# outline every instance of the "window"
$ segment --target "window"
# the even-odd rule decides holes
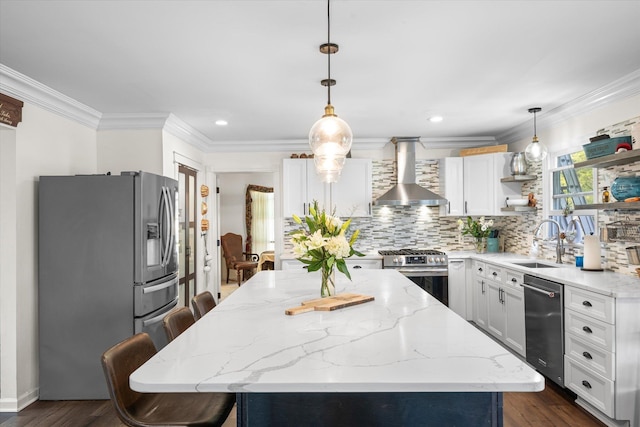
[[[576,206],[596,203],[596,178],[591,167],[574,168],[574,164],[586,160],[586,156],[583,150],[574,148],[564,152],[556,153],[552,160],[552,166],[549,172],[551,183],[551,200],[549,214],[550,218],[556,220],[567,234],[567,240],[582,244],[584,234],[595,233],[595,210],[574,210]],[[549,233],[553,233],[550,226]]]

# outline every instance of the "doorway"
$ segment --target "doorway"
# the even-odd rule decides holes
[[[197,171],[179,163],[178,170],[179,192],[179,209],[178,213],[179,229],[179,305],[188,307],[191,300],[195,294],[196,286],[196,266],[197,252],[196,248],[197,230]]]
[[[218,236],[231,232],[243,236],[243,245],[246,249],[247,239],[252,233],[247,230],[246,203],[247,188],[273,188],[278,179],[278,175],[273,172],[222,172],[216,174],[216,184],[219,190],[219,202],[217,206],[218,230]],[[228,284],[226,283],[227,273],[221,249],[219,254],[220,276],[220,292],[222,299],[238,288],[235,273],[232,269]],[[270,229],[280,230],[274,219]],[[277,205],[276,198],[272,204]]]

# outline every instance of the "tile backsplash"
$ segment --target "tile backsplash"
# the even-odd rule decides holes
[[[461,236],[457,228],[458,217],[441,216],[438,207],[414,206],[373,206],[371,217],[352,219],[352,230],[361,229],[356,248],[362,252],[374,252],[380,249],[425,248],[441,250],[447,252],[473,250],[473,239],[469,236]],[[504,251],[529,256],[531,245],[531,236],[536,226],[542,219],[542,172],[539,164],[529,166],[528,174],[538,176],[537,180],[522,183],[523,197],[533,192],[538,202],[536,213],[527,213],[509,216],[490,217],[494,220],[494,228],[499,229],[504,241]],[[636,244],[631,242],[602,242],[603,268],[629,275],[636,275],[635,268],[640,266],[629,265],[626,254],[625,247]],[[373,180],[373,196],[374,200],[391,188],[396,181],[394,160],[374,160],[372,164]],[[419,184],[439,194],[439,168],[437,160],[416,160],[416,177]],[[599,178],[598,182],[599,188],[610,184],[617,174],[637,173],[640,169],[640,162],[637,164],[618,166],[598,170]],[[599,229],[616,220],[640,221],[640,212],[626,211],[620,213],[600,211],[598,217]],[[539,241],[538,257],[555,262],[556,241]],[[571,264],[575,262],[575,255],[582,255],[582,245],[565,243],[566,253],[563,257],[563,262]],[[284,219],[285,251],[290,252],[292,247],[288,235],[290,231],[299,227],[291,219]],[[615,129],[603,129],[615,133]],[[629,120],[622,125],[629,126]]]

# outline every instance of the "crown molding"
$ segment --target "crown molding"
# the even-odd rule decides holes
[[[567,103],[554,108],[542,115],[537,115],[537,130],[553,127],[567,120],[584,114],[604,106],[610,103],[622,100],[626,98],[640,94],[640,69],[637,70],[619,79]],[[528,120],[527,122],[512,128],[498,135],[496,139],[502,144],[510,144],[532,137],[532,123]]]
[[[96,130],[102,115],[100,112],[61,93],[0,63],[0,91],[10,96],[25,102],[38,106],[53,113],[72,120]]]
[[[207,153],[219,152],[286,151],[303,151],[308,149],[307,139],[274,140],[213,141],[171,113],[104,114],[40,83],[0,63],[0,91],[19,100],[30,103],[94,129],[162,129],[200,150]],[[640,69],[570,102],[554,108],[537,118],[538,129],[549,128],[571,118],[581,115],[615,101],[640,94]],[[425,148],[460,148],[477,146],[514,143],[532,136],[529,120],[493,137],[421,137],[420,140]],[[354,139],[354,148],[360,150],[375,150],[380,149],[390,142],[390,138],[368,138]]]

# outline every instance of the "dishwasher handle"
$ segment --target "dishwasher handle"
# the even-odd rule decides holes
[[[550,298],[554,298],[555,296],[555,292],[545,290],[538,288],[534,286],[529,285],[529,284],[524,283],[520,285],[522,286],[529,289],[546,295]]]

